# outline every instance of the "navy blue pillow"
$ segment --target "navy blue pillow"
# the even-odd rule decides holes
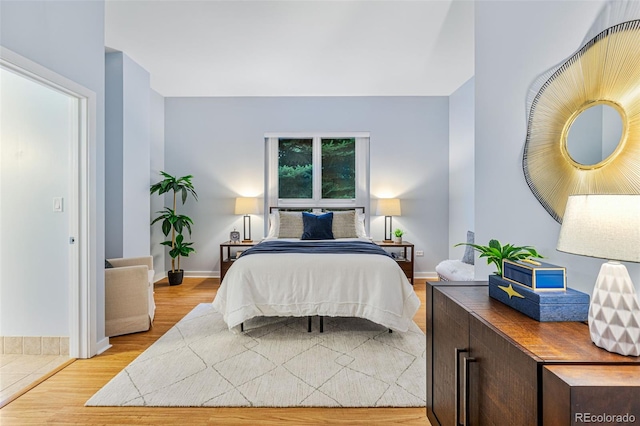
[[[334,239],[332,230],[333,212],[330,212],[325,214],[319,215],[304,212],[302,213],[303,223],[303,233],[301,237],[302,240],[315,240]]]

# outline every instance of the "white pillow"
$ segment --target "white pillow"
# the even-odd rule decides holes
[[[356,212],[355,219],[355,228],[357,237],[362,238],[367,238],[366,230],[364,225],[365,217],[366,217],[364,213],[362,213]]]
[[[269,231],[267,237],[268,238],[277,238],[279,233],[279,215],[276,210],[276,213],[273,213],[269,214]]]

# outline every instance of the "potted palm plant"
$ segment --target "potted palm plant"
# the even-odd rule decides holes
[[[491,239],[488,246],[479,245],[471,243],[459,243],[454,246],[466,245],[470,246],[480,253],[480,258],[486,258],[488,264],[493,263],[497,269],[496,275],[503,276],[503,259],[511,260],[513,261],[534,258],[545,258],[535,250],[537,249],[530,246],[515,246],[511,244],[505,244],[503,247],[498,240]]]
[[[170,285],[178,285],[182,283],[184,272],[180,267],[180,260],[181,256],[188,257],[190,253],[195,251],[191,246],[192,242],[186,243],[182,232],[186,229],[191,237],[191,226],[194,222],[188,216],[177,213],[177,199],[179,193],[183,206],[185,203],[190,193],[197,202],[197,195],[191,181],[192,175],[183,176],[178,178],[163,171],[159,172],[164,178],[160,181],[151,185],[150,190],[151,194],[157,193],[161,195],[168,193],[172,193],[172,207],[165,207],[163,211],[158,211],[158,216],[152,220],[151,225],[161,221],[162,231],[165,236],[171,235],[171,239],[160,244],[170,247],[169,253],[172,259],[171,264],[171,270],[167,272]]]
[[[171,256],[173,263],[177,258],[177,272],[175,275],[171,270],[171,276],[169,276],[169,281],[170,285],[177,285],[181,283],[183,278],[183,271],[180,266],[180,261],[181,257],[188,257],[190,253],[195,252],[195,249],[191,247],[192,242],[184,242],[184,237],[182,234],[178,234],[172,247],[172,241],[165,241],[160,244],[170,247],[169,255]]]

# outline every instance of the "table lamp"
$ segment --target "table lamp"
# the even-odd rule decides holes
[[[588,320],[591,339],[599,347],[623,355],[636,356],[640,355],[640,306],[633,283],[625,266],[618,261],[640,262],[640,195],[573,195],[568,197],[557,246],[558,251],[606,259],[609,260],[602,265],[596,281],[589,309]]]
[[[253,197],[237,197],[235,205],[235,214],[244,214],[244,224],[243,235],[243,242],[252,242],[251,235],[251,221],[250,214],[259,214],[258,199]]]
[[[392,216],[401,216],[401,210],[400,199],[394,198],[390,198],[388,199],[379,199],[378,201],[376,215],[385,215],[385,225],[384,242],[392,242]]]

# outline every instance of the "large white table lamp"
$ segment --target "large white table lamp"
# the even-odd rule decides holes
[[[598,346],[611,352],[631,356],[640,356],[640,306],[635,289],[627,269],[620,261],[640,262],[640,195],[575,195],[568,197],[557,246],[558,251],[594,257],[608,259],[601,267],[594,289],[590,304],[588,319],[591,339]]]

